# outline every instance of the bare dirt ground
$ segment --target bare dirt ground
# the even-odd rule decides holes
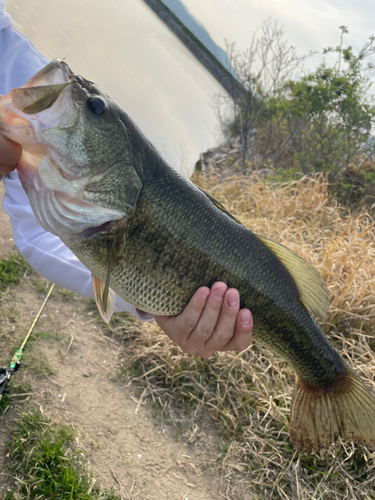
[[[155,405],[146,390],[142,393],[133,383],[120,383],[117,377],[123,344],[119,338],[109,335],[100,322],[93,303],[55,288],[34,332],[55,332],[46,339],[38,340],[25,350],[23,368],[12,378],[29,382],[31,389],[26,406],[32,402],[42,406],[43,412],[54,421],[72,426],[77,431],[77,443],[92,468],[96,484],[114,488],[122,499],[209,500],[219,498],[220,478],[209,471],[219,454],[220,439],[209,420],[203,419],[201,427],[193,430],[197,440],[186,435],[186,430],[167,427],[155,415]],[[7,357],[19,347],[48,290],[48,283],[32,272],[18,285],[9,288],[0,305],[5,313],[0,320],[0,351]],[[8,438],[15,412],[12,407],[0,420],[0,496],[11,486],[12,480],[5,471],[6,461],[4,444]],[[0,208],[0,258],[16,251],[8,217]],[[0,200],[3,193],[3,186],[0,182]],[[5,359],[0,359],[0,365],[5,364]]]

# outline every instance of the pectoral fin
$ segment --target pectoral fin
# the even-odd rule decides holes
[[[323,279],[316,269],[292,251],[280,244],[263,236],[254,233],[278,258],[286,268],[294,280],[298,290],[301,301],[310,312],[318,317],[323,321],[325,318],[329,308],[328,290]]]
[[[95,301],[99,311],[103,319],[108,324],[114,311],[116,300],[116,295],[114,291],[109,288],[108,284],[103,283],[102,281],[92,274],[92,281],[94,293]]]

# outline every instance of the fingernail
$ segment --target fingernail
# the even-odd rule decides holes
[[[231,307],[237,306],[239,301],[238,293],[234,292],[230,294],[228,298],[228,302]]]
[[[214,297],[217,299],[222,300],[225,292],[227,290],[224,288],[219,288],[214,291]]]
[[[243,326],[247,326],[250,324],[251,320],[251,314],[249,310],[243,310],[241,313],[240,317],[240,321]]]
[[[201,294],[201,298],[204,300],[206,300],[208,297],[210,293],[209,291],[202,291]]]

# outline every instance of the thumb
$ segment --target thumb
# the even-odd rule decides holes
[[[169,324],[172,317],[173,319],[173,316],[168,316],[154,315],[154,318],[159,327],[160,327],[163,331],[165,326],[168,322]]]
[[[2,175],[10,172],[14,170],[21,157],[22,153],[22,149],[21,145],[17,143],[12,141],[4,136],[0,134],[0,174]]]

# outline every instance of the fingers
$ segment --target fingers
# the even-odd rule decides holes
[[[14,170],[21,157],[22,153],[22,148],[19,144],[12,141],[8,139],[0,134],[0,175],[8,173]]]
[[[213,333],[207,340],[204,345],[204,349],[198,353],[205,358],[210,357],[214,352],[221,351],[241,351],[247,348],[250,344],[252,339],[253,319],[250,311],[246,309],[239,310],[240,299],[238,291],[234,289],[229,289],[224,296],[223,302],[219,317]]]
[[[199,354],[201,355],[207,351],[206,343],[211,337],[216,328],[220,316],[225,294],[227,290],[227,285],[222,282],[217,282],[212,287],[207,302],[195,327],[191,332],[186,343],[185,352],[192,354]],[[233,333],[233,329],[229,338],[222,344],[225,345]],[[213,351],[208,355],[212,355]]]
[[[212,286],[211,290],[205,287],[198,289],[183,312],[177,316],[155,316],[155,320],[168,336],[182,348],[184,352],[206,358],[210,357],[214,352],[231,350],[240,351],[246,349],[250,344],[252,337],[253,320],[250,311],[246,309],[239,310],[240,299],[238,291],[234,289],[227,289],[226,283],[218,282]]]
[[[185,346],[187,339],[196,326],[206,304],[208,296],[210,295],[210,289],[206,287],[201,287],[194,294],[184,311],[179,316],[155,316],[155,321],[171,339],[183,348]]]
[[[225,297],[223,297],[222,306],[215,325],[214,330],[211,335],[207,340],[205,344],[205,348],[210,355],[215,352],[223,349],[233,337],[235,329],[237,316],[239,311],[239,294],[237,290],[233,289],[229,289],[225,294]]]
[[[230,340],[220,351],[238,351],[240,352],[248,348],[252,340],[253,318],[251,312],[247,309],[242,309],[239,313],[236,319],[235,331],[233,336]]]

